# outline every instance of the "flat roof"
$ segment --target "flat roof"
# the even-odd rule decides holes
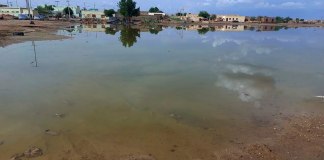
[[[29,8],[21,7],[0,7],[0,9],[27,9]],[[31,9],[32,9],[32,8],[31,7]]]

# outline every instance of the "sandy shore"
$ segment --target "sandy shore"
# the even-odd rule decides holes
[[[7,20],[0,20],[0,46],[3,47],[16,43],[19,43],[32,40],[36,41],[49,40],[55,40],[64,39],[68,37],[61,36],[56,34],[56,31],[59,29],[70,26],[75,24],[69,22],[55,21],[34,21],[36,25],[31,25],[30,26],[29,21]],[[24,32],[25,36],[13,36],[14,31],[15,32]]]
[[[244,135],[241,140],[234,140],[230,143],[234,144],[230,147],[218,152],[215,152],[215,156],[217,160],[236,160],[240,159],[261,160],[259,159],[268,160],[292,160],[290,159],[299,160],[311,159],[314,160],[322,160],[324,156],[324,117],[319,115],[309,114],[305,114],[301,115],[291,115],[281,116],[278,120],[277,124],[260,132],[256,132],[260,138],[256,138],[252,143],[244,142]]]

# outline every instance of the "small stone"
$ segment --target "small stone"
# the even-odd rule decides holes
[[[51,129],[46,129],[48,130],[45,130],[45,134],[53,136],[58,136],[60,134],[57,132],[49,130]]]
[[[11,160],[22,160],[22,159],[24,156],[24,154],[17,154],[13,155],[10,159]]]
[[[54,115],[59,118],[64,118],[65,116],[65,114],[57,113]]]
[[[42,149],[35,147],[33,147],[29,149],[24,152],[24,154],[23,154],[25,158],[35,158],[43,155],[43,153]]]

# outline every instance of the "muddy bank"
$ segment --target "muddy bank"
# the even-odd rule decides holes
[[[67,37],[59,35],[56,34],[57,30],[74,25],[76,25],[74,23],[58,21],[35,21],[34,20],[35,24],[31,26],[30,21],[7,20],[0,20],[0,46],[3,47],[13,44],[28,41],[35,40],[33,41],[54,40],[58,40],[67,38]],[[14,35],[14,33],[23,33],[23,36],[19,35]]]
[[[233,146],[229,148],[223,150],[219,152],[215,152],[216,159],[228,160],[245,159],[257,160],[261,159],[268,160],[286,160],[290,159],[301,160],[310,159],[315,160],[319,160],[323,159],[324,155],[324,117],[322,116],[307,114],[308,115],[292,116],[282,116],[279,121],[281,122],[271,128],[267,129],[262,135],[263,138],[257,139],[252,143],[246,143],[238,141],[233,141]]]

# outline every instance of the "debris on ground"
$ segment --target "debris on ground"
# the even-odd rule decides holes
[[[42,149],[35,147],[33,147],[27,150],[23,153],[19,153],[12,156],[10,160],[22,160],[22,158],[34,158],[39,157],[43,155],[43,153]]]

